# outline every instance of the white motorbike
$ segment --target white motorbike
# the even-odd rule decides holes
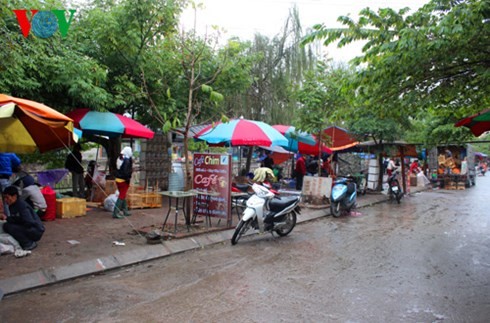
[[[280,236],[286,236],[292,231],[296,224],[297,216],[300,212],[299,201],[300,203],[300,196],[281,197],[277,196],[277,192],[262,185],[255,183],[251,186],[254,193],[246,202],[246,207],[232,237],[231,242],[234,246],[242,236],[251,228],[257,230],[261,233],[266,232],[275,232]]]

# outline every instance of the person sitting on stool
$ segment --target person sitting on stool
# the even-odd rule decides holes
[[[32,207],[35,212],[42,220],[45,215],[47,207],[47,205],[45,198],[40,188],[37,184],[32,176],[26,172],[21,169],[23,168],[19,165],[14,171],[16,175],[14,180],[13,185],[19,188],[20,192],[20,198],[26,202]]]
[[[24,250],[31,250],[37,247],[37,243],[41,238],[45,230],[44,226],[39,217],[30,206],[19,198],[19,192],[17,187],[13,186],[8,186],[3,193],[3,198],[5,202],[9,207],[10,215],[7,217],[4,215],[0,217],[1,220],[7,220],[3,225],[4,232],[10,234],[15,239],[16,239]]]

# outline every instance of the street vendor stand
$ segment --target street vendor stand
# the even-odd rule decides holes
[[[451,145],[435,147],[430,150],[428,157],[430,176],[433,183],[443,189],[458,190],[463,190],[468,187],[475,185],[476,178],[475,163],[475,153],[473,147],[467,143],[462,145]]]
[[[393,158],[399,158],[401,162],[400,169],[402,179],[401,181],[404,192],[408,192],[410,183],[408,182],[407,169],[404,161],[406,157],[417,157],[416,145],[402,141],[384,142],[380,143],[373,141],[367,141],[359,143],[356,148],[357,150],[372,154],[377,154],[377,159],[371,159],[369,163],[368,184],[368,188],[372,190],[380,190],[383,183],[387,181],[383,174],[383,169],[381,168],[383,155]]]

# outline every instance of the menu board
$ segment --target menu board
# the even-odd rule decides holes
[[[194,199],[194,214],[204,216],[208,215],[213,217],[226,218],[229,224],[231,221],[231,178],[232,160],[230,154],[195,153],[193,159],[193,189],[204,192],[217,193],[210,196],[203,194],[197,195]]]

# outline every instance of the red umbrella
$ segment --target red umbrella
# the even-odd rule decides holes
[[[84,133],[89,134],[102,135],[110,137],[116,137],[121,136],[124,138],[143,138],[150,139],[154,137],[154,132],[135,120],[116,113],[92,111],[88,109],[77,109],[66,114],[67,116],[73,119],[76,127],[82,130]]]
[[[302,154],[311,155],[318,155],[322,153],[332,154],[333,151],[328,147],[324,144],[318,141],[316,136],[312,135],[315,140],[318,142],[314,145],[310,145],[305,143],[299,142],[298,143],[298,152]],[[321,145],[321,148],[318,146]]]
[[[465,118],[459,121],[455,125],[455,127],[459,127],[464,126],[470,129],[471,132],[477,137],[481,135],[485,132],[490,130],[490,109],[486,109],[474,115]]]

